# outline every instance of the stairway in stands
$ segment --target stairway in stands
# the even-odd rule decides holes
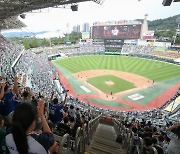
[[[103,124],[99,124],[93,137],[90,145],[89,152],[91,154],[123,154],[123,151],[120,144],[116,142],[116,138],[117,136],[113,126],[111,126]]]

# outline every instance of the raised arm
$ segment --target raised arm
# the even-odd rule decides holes
[[[17,74],[14,79],[13,94],[18,94],[18,79]]]
[[[63,107],[64,106],[67,100],[67,92],[65,95],[65,98],[63,102],[62,103]]]
[[[6,85],[6,83],[3,83],[1,86],[1,87],[0,100],[4,97],[4,89]]]
[[[41,99],[37,108],[38,112],[38,116],[40,117],[42,123],[43,131],[43,132],[47,132],[51,133],[51,131],[45,117],[44,112],[44,99]]]
[[[54,92],[51,93],[50,101],[52,101],[54,96]]]
[[[177,123],[172,126],[166,129],[167,131],[171,131],[175,128],[179,127],[180,125],[180,123]]]

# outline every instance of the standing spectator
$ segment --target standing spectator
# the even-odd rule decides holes
[[[76,117],[79,116],[80,116],[80,112],[79,108],[76,108]]]
[[[65,104],[66,103],[67,93],[66,93],[64,101],[60,104],[58,103],[58,99],[56,98],[53,99],[54,94],[53,92],[50,99],[49,108],[49,120],[55,124],[60,123],[62,121],[63,115],[62,111],[61,111],[63,108]]]
[[[63,119],[64,123],[60,123],[57,127],[57,129],[60,135],[61,136],[65,135],[67,132],[70,136],[71,134],[70,130],[70,126],[68,126],[69,119],[68,118],[68,117],[66,117]]]
[[[18,80],[17,76],[15,76],[13,89],[11,91],[10,88],[8,84],[9,83],[4,83],[1,88],[1,92],[0,97],[1,100],[0,105],[0,113],[3,117],[5,121],[5,124],[8,125],[10,124],[12,117],[13,112],[17,104],[17,100],[16,102],[13,98],[16,94],[17,96],[18,90]]]
[[[143,154],[153,154],[152,149],[152,139],[150,137],[146,137],[145,139],[144,137],[144,143]]]
[[[54,143],[54,138],[48,125],[44,115],[44,101],[45,100],[41,99],[37,108],[37,111],[32,105],[25,103],[23,103],[17,106],[14,112],[13,118],[12,121],[12,126],[11,131],[6,137],[6,144],[11,154],[26,154],[30,153],[43,154],[48,154],[48,151],[50,148]],[[32,131],[35,129],[36,124],[37,114],[40,118],[42,123],[43,130],[43,134],[36,134]]]
[[[70,105],[70,108],[68,112],[70,116],[71,117],[76,118],[76,112],[73,105]]]
[[[31,103],[32,92],[31,91],[29,87],[24,88],[24,91],[22,93],[22,102],[27,103]]]
[[[158,153],[159,154],[164,154],[163,148],[159,145],[156,143],[158,142],[155,136],[154,138],[153,136],[152,140],[154,149],[155,147]]]
[[[168,154],[179,154],[180,150],[180,123],[178,123],[173,126],[167,129],[167,131],[172,131],[176,136],[173,137],[170,142],[167,148],[167,150]]]

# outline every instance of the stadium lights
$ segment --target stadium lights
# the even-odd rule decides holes
[[[95,2],[101,5],[102,5],[105,0],[92,0]]]
[[[18,15],[23,19],[25,19],[25,16],[27,15],[23,14]]]
[[[71,10],[74,11],[78,11],[78,5],[76,4],[72,5],[71,6]]]
[[[163,0],[162,4],[165,6],[170,6],[172,2],[172,0]]]
[[[163,0],[162,4],[165,6],[170,6],[172,2],[180,2],[180,0]]]

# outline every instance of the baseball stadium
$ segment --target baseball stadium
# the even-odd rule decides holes
[[[131,21],[124,23],[121,21],[115,25],[113,23],[109,24],[95,23],[92,28],[92,39],[100,41],[104,39],[104,50],[92,52],[88,51],[85,56],[81,54],[82,51],[78,50],[72,55],[63,57],[60,59],[52,61],[53,66],[55,66],[60,74],[60,80],[63,82],[66,89],[70,90],[70,93],[91,105],[103,108],[117,110],[144,110],[158,108],[167,103],[178,91],[180,84],[179,80],[180,68],[177,62],[169,63],[165,60],[155,57],[150,53],[163,48],[161,47],[155,47],[151,44],[146,44],[136,49],[132,49],[134,45],[129,45],[127,41],[139,43],[137,39],[144,38],[148,40],[153,40],[154,35],[147,35],[147,18],[146,14],[143,23],[135,21]],[[116,27],[119,32],[117,36],[111,33]]]
[[[128,0],[122,4],[119,0],[107,0],[106,7],[103,7],[104,0],[29,0],[17,0],[0,1],[0,154],[123,154],[179,154],[180,146],[180,43],[180,14],[162,19],[148,20],[148,14],[145,14],[144,19],[135,18],[131,20],[94,21],[102,14],[99,10],[95,12],[97,17],[93,16],[94,11],[98,8],[95,4],[101,7],[107,12],[107,7],[112,9],[112,14],[116,15],[117,8],[109,5],[117,3],[119,13],[123,10],[123,6],[127,6],[126,15],[139,12],[133,7],[142,8],[147,11],[150,7],[165,8],[173,3],[177,5],[180,0],[163,0],[160,5],[154,0],[146,2]],[[86,7],[84,14],[88,19],[88,12],[94,19],[92,24],[83,21],[82,32],[78,20],[78,6]],[[71,20],[75,19],[77,25],[72,27],[71,33],[68,22],[65,31],[57,29],[51,33],[55,26],[64,21],[69,20],[67,15],[72,15]],[[51,30],[32,31],[28,29],[37,16],[36,28],[51,25]],[[61,19],[57,18],[58,9],[68,9],[72,11]],[[47,14],[51,14],[51,18],[45,19],[45,26],[42,21]],[[20,36],[18,36],[19,32],[14,32],[15,29],[21,29]],[[48,34],[51,38],[46,39],[44,34]],[[79,5],[83,2],[89,5]],[[56,24],[50,22],[56,19]],[[32,19],[29,24],[27,18]],[[26,28],[26,33],[21,30]],[[79,13],[82,19],[83,14]],[[172,8],[177,8],[174,4]],[[90,7],[94,5],[94,10]],[[74,12],[75,16],[70,13]]]

